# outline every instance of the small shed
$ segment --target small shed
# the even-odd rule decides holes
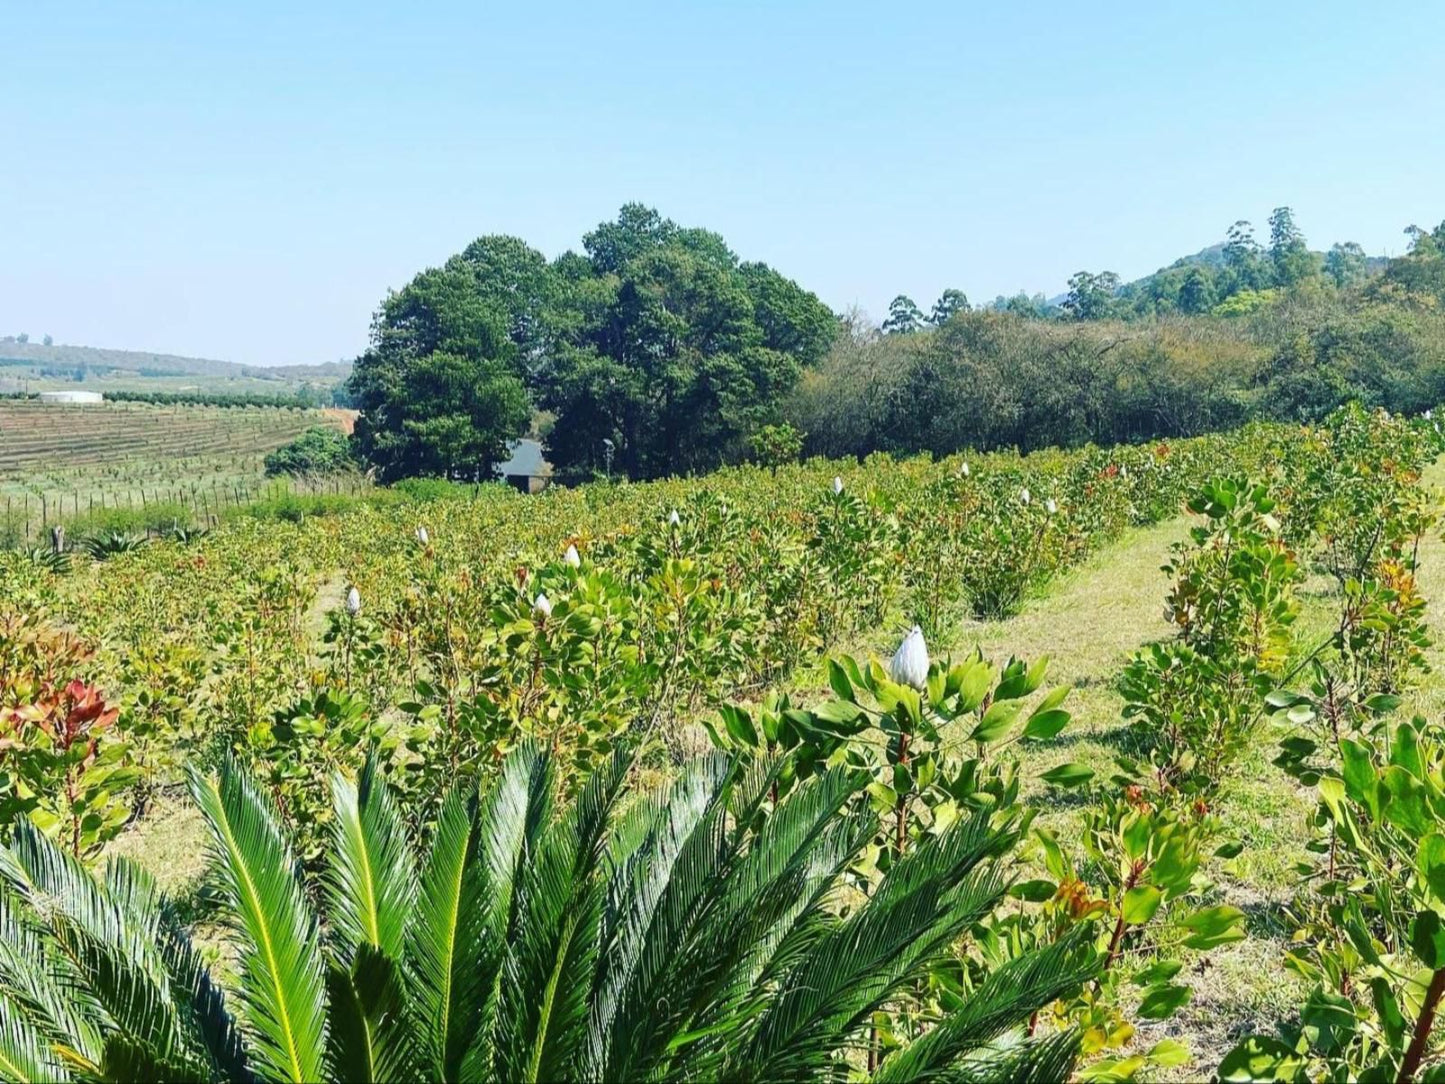
[[[102,393],[91,391],[66,390],[64,391],[43,391],[38,393],[39,402],[43,404],[56,405],[95,405],[104,402]]]
[[[552,474],[552,466],[545,460],[541,443],[531,439],[523,439],[513,442],[511,448],[511,458],[497,465],[496,470],[500,478],[523,493],[535,493],[546,487]]]

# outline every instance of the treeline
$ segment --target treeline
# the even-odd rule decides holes
[[[1445,224],[1431,232],[1411,227],[1409,253],[1393,260],[1368,259],[1358,244],[1336,244],[1327,254],[1310,250],[1288,207],[1274,211],[1265,244],[1245,221],[1234,224],[1224,243],[1136,283],[1121,285],[1113,272],[1075,274],[1060,305],[1021,294],[974,309],[960,290],[946,290],[926,314],[906,296],[895,299],[881,327],[852,314],[834,315],[809,291],[763,264],[743,262],[715,232],[684,228],[635,203],[582,238],[582,249],[550,261],[515,237],[485,237],[385,299],[373,322],[371,349],[357,362],[350,387],[360,410],[356,450],[387,480],[411,475],[484,478],[515,436],[540,423],[549,457],[563,480],[614,472],[638,478],[701,471],[752,456],[839,455],[1122,442],[1202,433],[1257,418],[1310,421],[1350,400],[1414,412],[1445,401]]]
[[[105,397],[110,400],[148,403],[159,405],[196,405],[222,407],[263,407],[305,409],[350,405],[351,396],[344,386],[329,387],[308,385],[287,393],[200,391],[162,391],[104,390]]]
[[[1344,296],[1290,295],[1245,320],[1175,316],[1133,322],[1040,320],[990,310],[960,314],[936,331],[913,335],[855,334],[839,342],[819,366],[806,374],[784,410],[789,422],[806,434],[805,453],[862,456],[874,451],[950,453],[965,448],[1072,446],[1092,442],[1104,444],[1191,435],[1227,428],[1255,418],[1295,421],[1319,420],[1342,402],[1355,401],[1415,413],[1445,401],[1445,314],[1423,297],[1415,304],[1395,304]]]

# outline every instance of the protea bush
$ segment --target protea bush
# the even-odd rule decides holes
[[[1071,1071],[1078,1039],[1071,1031],[1031,1032],[1029,1016],[1092,976],[1098,955],[1074,937],[1017,956],[977,981],[913,1041],[869,1059],[869,1029],[1001,903],[1011,884],[1004,863],[1019,837],[1021,817],[1008,807],[982,810],[921,841],[870,884],[859,885],[849,872],[877,829],[850,773],[825,770],[771,802],[778,761],[733,762],[720,755],[691,762],[666,791],[638,791],[628,757],[619,753],[592,775],[575,802],[561,808],[549,755],[524,744],[481,791],[462,787],[445,799],[426,848],[414,850],[389,792],[370,763],[357,782],[335,778],[333,835],[321,886],[306,884],[272,806],[246,772],[227,763],[216,778],[192,773],[191,790],[211,830],[215,878],[235,937],[234,981],[219,981],[188,937],[173,906],[137,866],[116,859],[97,877],[25,823],[0,855],[0,1075],[9,1080],[299,1081],[836,1080],[1061,1080]]]

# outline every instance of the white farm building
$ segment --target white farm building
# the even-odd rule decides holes
[[[103,403],[103,396],[100,392],[86,391],[45,391],[38,393],[39,401],[44,404],[69,405],[91,405]]]

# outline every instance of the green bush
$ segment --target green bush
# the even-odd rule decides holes
[[[335,429],[322,426],[313,426],[301,434],[297,439],[267,455],[264,462],[267,476],[332,474],[353,470],[355,462],[348,436]]]
[[[67,534],[73,539],[119,533],[128,534],[166,534],[178,527],[185,528],[195,526],[194,510],[178,502],[164,502],[138,507],[95,509],[67,521],[65,525]]]

